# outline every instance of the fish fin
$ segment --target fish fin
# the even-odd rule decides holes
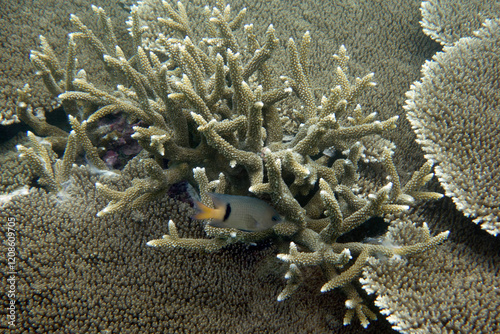
[[[237,229],[243,232],[247,232],[249,233],[256,232],[261,230],[263,229],[259,228],[259,222],[251,215],[244,215],[246,216],[242,217],[243,219],[246,223],[246,228],[242,226],[240,227],[234,227]]]
[[[216,208],[223,207],[225,207],[227,203],[227,195],[223,194],[215,193],[206,193],[211,199],[213,203]]]
[[[248,226],[252,229],[251,230],[246,232],[255,232],[259,230],[260,230],[259,227],[259,222],[252,216],[250,217],[249,217],[251,222],[252,222],[251,226]],[[245,231],[247,230],[242,230]]]
[[[187,193],[190,197],[193,202],[198,201],[198,202],[201,201],[201,198],[197,191],[191,184],[186,182],[187,184],[186,188],[187,187],[186,191]]]
[[[240,231],[250,233],[257,232],[254,230],[240,229],[239,228]]]
[[[224,210],[219,208],[214,209],[207,206],[200,202],[196,201],[195,200],[194,204],[197,211],[195,215],[191,217],[199,220],[207,219],[211,219],[222,220],[224,216]]]

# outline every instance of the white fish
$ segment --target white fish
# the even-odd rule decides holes
[[[214,193],[208,193],[214,204],[214,208],[210,208],[195,200],[195,207],[198,211],[192,218],[199,219],[213,219],[210,223],[211,226],[223,228],[235,228],[242,231],[251,232],[263,231],[272,227],[283,220],[277,211],[265,202],[256,198],[245,196],[239,196]]]

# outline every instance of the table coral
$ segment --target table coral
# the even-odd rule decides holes
[[[413,84],[407,94],[406,108],[408,112],[407,116],[417,136],[417,141],[426,153],[426,159],[436,164],[436,174],[447,195],[452,198],[458,210],[462,212],[489,233],[496,236],[500,233],[500,194],[497,187],[500,177],[497,167],[500,159],[499,124],[500,98],[498,80],[499,65],[500,19],[485,21],[482,28],[474,33],[475,37],[463,37],[452,46],[447,46],[422,66],[422,79]]]

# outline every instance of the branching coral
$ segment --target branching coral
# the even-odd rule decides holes
[[[61,184],[69,179],[69,173],[75,157],[76,149],[76,140],[75,135],[72,131],[68,139],[65,154],[62,160],[56,160],[48,142],[44,142],[32,133],[28,131],[28,137],[32,146],[28,148],[22,145],[18,145],[17,148],[20,153],[20,157],[26,159],[35,172],[39,177],[38,183],[46,188],[50,191],[57,191],[61,190]]]
[[[86,127],[106,115],[121,112],[131,119],[141,120],[133,135],[152,158],[142,160],[149,177],[134,181],[132,187],[121,193],[101,183],[96,184],[98,190],[111,201],[107,207],[99,212],[99,216],[115,213],[127,207],[137,208],[164,194],[172,184],[184,178],[197,183],[204,205],[212,205],[205,193],[214,191],[225,193],[256,196],[269,201],[285,220],[268,231],[251,233],[205,225],[205,231],[211,239],[187,239],[179,237],[174,221],[168,223],[169,234],[160,239],[147,242],[151,246],[213,251],[235,242],[253,242],[275,235],[291,240],[289,254],[279,254],[277,258],[291,265],[285,277],[289,280],[277,300],[287,299],[301,284],[301,267],[315,265],[323,269],[327,281],[320,291],[325,292],[341,287],[347,295],[345,325],[356,315],[365,328],[375,316],[363,303],[352,283],[360,274],[367,258],[373,254],[408,255],[424,251],[447,238],[446,232],[419,243],[399,249],[360,243],[339,243],[337,239],[374,216],[403,212],[418,201],[440,198],[441,194],[419,191],[432,177],[431,164],[424,165],[403,188],[400,182],[388,148],[383,155],[383,163],[391,181],[373,194],[356,195],[353,189],[358,179],[357,166],[364,149],[359,140],[374,135],[383,135],[395,127],[397,116],[381,121],[376,120],[376,114],[363,115],[362,108],[354,103],[361,92],[374,85],[371,73],[350,83],[347,50],[342,45],[334,59],[336,64],[334,88],[318,104],[312,90],[308,70],[308,54],[311,37],[307,31],[299,44],[289,38],[287,45],[291,70],[290,76],[281,76],[281,84],[274,80],[266,62],[278,44],[273,25],[267,28],[263,42],[256,37],[252,25],[244,25],[245,46],[237,38],[247,9],[233,15],[230,7],[219,0],[212,10],[208,21],[210,36],[199,40],[194,36],[183,4],[179,1],[176,10],[164,1],[163,8],[167,16],[157,19],[164,32],[149,36],[144,44],[141,35],[148,29],[139,28],[140,7],[150,2],[143,1],[131,9],[130,25],[137,53],[128,59],[120,47],[106,48],[100,40],[73,15],[71,19],[91,46],[102,55],[108,69],[124,80],[115,91],[109,92],[92,84],[84,74],[76,75],[71,83],[73,88],[59,95],[66,104],[91,106],[96,110],[81,122],[71,121],[76,134],[92,159],[99,159],[85,134]],[[291,141],[283,136],[283,120],[276,105],[292,95],[296,96],[304,107],[292,117],[300,124]],[[113,31],[102,9],[96,9],[107,29]],[[328,149],[337,152],[332,159],[320,153]],[[163,159],[168,159],[168,169],[162,170]]]

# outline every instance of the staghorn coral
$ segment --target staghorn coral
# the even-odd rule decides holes
[[[404,94],[411,83],[419,78],[419,73],[422,63],[433,55],[440,47],[423,33],[418,23],[421,18],[419,1],[352,1],[344,0],[332,2],[328,1],[304,0],[299,3],[294,0],[280,0],[278,5],[272,1],[241,2],[237,0],[231,2],[236,6],[248,6],[251,10],[256,31],[261,31],[270,23],[275,23],[275,28],[278,36],[301,37],[304,31],[310,31],[314,37],[309,54],[309,70],[312,90],[316,98],[321,97],[327,87],[334,87],[335,73],[331,55],[343,43],[350,52],[350,73],[354,76],[362,76],[371,71],[375,72],[376,88],[362,94],[357,101],[366,110],[378,112],[380,119],[387,119],[396,115],[403,115]],[[398,169],[405,180],[424,162],[409,123],[404,117],[400,117],[397,124],[398,130],[383,135],[397,144],[395,159]],[[283,73],[287,71],[286,52],[283,48],[278,48],[269,63],[276,73]],[[288,100],[288,104],[299,110],[300,106]]]
[[[481,28],[482,23],[487,19],[491,19],[500,16],[500,5],[499,1],[479,0],[454,1],[444,0],[422,1],[420,10],[422,14],[422,19],[420,23],[425,33],[443,45],[451,46],[461,38],[464,37],[472,36],[474,31]]]
[[[35,136],[32,132],[28,131],[27,136],[31,145],[30,149],[22,145],[17,145],[16,148],[20,152],[19,157],[26,161],[34,169],[34,173],[39,177],[38,184],[44,187],[50,191],[57,191],[61,190],[61,184],[67,180],[69,176],[69,170],[74,161],[76,150],[76,140],[74,134],[69,136],[68,145],[63,159],[56,162],[53,151],[52,151],[49,143]]]
[[[22,135],[18,135],[8,141],[0,145],[0,155],[1,159],[0,164],[0,192],[2,194],[11,192],[19,188],[29,185],[34,177],[33,167],[25,160],[19,159],[18,154],[15,147],[21,143],[23,144],[27,144],[27,139]]]
[[[3,88],[0,93],[0,124],[5,125],[10,124],[19,120],[15,110],[18,105],[18,91],[26,84],[30,85],[32,95],[27,103],[28,111],[44,120],[44,114],[51,111],[59,103],[51,92],[46,90],[43,83],[33,74],[40,69],[30,66],[30,60],[27,56],[32,48],[40,41],[40,35],[47,36],[46,41],[51,44],[55,55],[60,59],[65,59],[63,53],[67,42],[66,35],[71,26],[68,17],[70,12],[78,12],[81,18],[86,20],[92,17],[92,10],[86,1],[75,1],[53,0],[41,1],[22,0],[2,2],[2,14],[0,18],[0,24],[3,28],[3,32],[0,36],[0,60],[1,68],[0,83]],[[100,6],[109,6],[111,15],[116,21],[116,37],[128,49],[129,45],[123,38],[126,34],[125,20],[128,12],[115,5],[115,1],[103,0],[96,0],[91,3]],[[89,74],[93,75],[93,80],[105,83],[110,79],[103,75],[102,67],[90,50],[82,49],[79,53],[80,66],[84,66]],[[38,136],[47,136],[47,134],[35,132]],[[91,27],[98,27],[91,22]],[[54,127],[55,131],[63,131]]]
[[[16,146],[21,161],[25,160],[38,178],[37,183],[48,190],[56,193],[62,190],[70,175],[70,171],[76,159],[79,147],[82,147],[86,154],[89,164],[93,170],[98,172],[116,176],[118,173],[108,171],[105,164],[98,155],[96,149],[91,142],[86,133],[86,121],[81,124],[73,117],[69,115],[69,119],[74,129],[70,133],[66,141],[66,145],[62,159],[57,159],[55,153],[52,149],[52,144],[43,138],[35,136],[32,132],[28,131],[27,135],[31,148],[20,144]]]
[[[14,217],[16,222],[17,315],[16,328],[10,328],[12,333],[68,333],[123,333],[127,332],[156,333],[160,331],[170,333],[288,333],[293,332],[316,333],[358,333],[362,329],[358,324],[346,328],[340,321],[344,307],[340,291],[318,297],[313,290],[321,286],[319,268],[302,271],[309,283],[306,288],[296,292],[290,303],[279,303],[274,299],[282,284],[282,276],[285,270],[276,258],[279,248],[279,243],[266,241],[253,245],[239,244],[229,246],[222,251],[209,253],[179,250],[168,255],[145,246],[146,242],[171,219],[176,221],[179,236],[183,238],[201,238],[205,235],[202,225],[189,219],[193,212],[182,196],[172,195],[150,202],[149,206],[96,218],[96,214],[106,206],[107,202],[95,189],[95,182],[106,183],[115,190],[123,190],[130,186],[133,179],[147,177],[139,158],[135,158],[124,168],[119,179],[93,174],[88,167],[73,167],[63,196],[56,197],[52,192],[33,187],[22,196],[15,197],[3,205],[0,214],[1,222]],[[394,333],[387,322],[377,320],[365,333]],[[2,311],[2,317],[9,302],[5,284],[0,287]],[[0,236],[7,233],[6,224],[0,224]],[[0,257],[0,264],[7,267],[7,257]]]
[[[328,330],[328,323],[321,313],[320,304],[309,302],[279,309],[267,302],[281,282],[277,274],[269,274],[259,267],[267,267],[266,258],[276,250],[269,243],[256,247],[238,246],[220,253],[207,255],[180,251],[166,260],[164,255],[144,246],[150,235],[162,226],[164,220],[174,219],[185,224],[179,224],[180,236],[200,237],[203,233],[200,227],[190,222],[188,216],[193,213],[188,203],[167,196],[141,209],[99,218],[95,214],[106,205],[105,199],[96,192],[94,184],[98,181],[112,184],[115,189],[125,189],[134,177],[145,177],[141,165],[134,161],[123,170],[122,177],[112,182],[108,177],[92,175],[86,167],[73,168],[64,198],[58,198],[42,189],[31,188],[28,194],[16,197],[1,207],[0,220],[16,219],[17,317],[16,328],[12,328],[12,333],[68,332],[119,333],[130,331],[145,333],[157,333],[160,329],[169,333],[220,333],[220,328],[227,328],[227,333],[236,333],[243,328],[254,328],[255,332],[292,330],[299,328],[309,331],[320,324],[323,332]],[[311,317],[290,321],[289,315],[298,312],[311,312]],[[9,302],[5,288],[2,284],[2,309]],[[247,280],[267,282],[264,290],[261,285],[248,284]],[[0,234],[5,235],[7,224],[2,224]],[[0,263],[6,268],[6,257],[2,257]],[[324,300],[321,307],[330,309]]]
[[[467,37],[460,39],[453,47],[445,47],[443,52],[437,54],[423,66],[421,82],[415,82],[407,94],[408,99],[405,107],[408,111],[407,118],[409,119],[428,160],[438,164],[435,170],[437,176],[447,195],[451,197],[459,210],[470,216],[490,234],[498,235],[500,228],[500,196],[498,185],[500,178],[497,167],[500,159],[499,127],[500,121],[498,110],[500,98],[498,84],[500,33],[500,20],[486,20],[483,28],[475,33],[475,37]]]
[[[183,178],[194,179],[198,185],[205,204],[209,204],[204,194],[209,191],[245,194],[249,191],[262,198],[268,198],[286,220],[271,231],[260,233],[246,233],[231,229],[219,229],[206,225],[205,230],[210,239],[179,237],[175,223],[169,222],[169,234],[162,239],[149,241],[149,246],[179,247],[212,251],[236,242],[254,242],[274,234],[291,239],[289,254],[279,254],[279,259],[290,264],[290,269],[286,276],[290,281],[277,299],[288,299],[301,283],[303,266],[319,266],[325,271],[327,281],[320,290],[326,292],[341,287],[348,297],[344,324],[349,324],[355,315],[364,327],[376,316],[364,304],[351,282],[359,275],[368,256],[376,253],[406,255],[422,252],[446,239],[447,232],[398,250],[388,247],[359,243],[337,243],[338,237],[354,229],[371,217],[404,211],[419,201],[439,198],[441,194],[419,191],[432,177],[431,164],[425,164],[403,188],[387,147],[383,154],[383,162],[392,182],[377,190],[375,194],[358,196],[351,189],[357,182],[357,165],[364,147],[357,140],[373,135],[383,135],[395,127],[398,116],[377,122],[375,113],[364,116],[360,107],[353,104],[361,92],[372,85],[373,73],[351,82],[347,76],[349,56],[342,45],[334,59],[337,64],[333,88],[318,104],[311,88],[308,54],[311,38],[309,32],[305,33],[299,46],[290,38],[287,44],[291,69],[291,76],[281,76],[282,87],[273,80],[266,62],[278,44],[273,25],[268,26],[264,43],[260,43],[254,33],[252,25],[244,25],[247,46],[242,47],[234,31],[241,27],[245,9],[233,16],[230,7],[219,1],[212,10],[209,21],[211,36],[198,40],[190,34],[191,30],[184,6],[179,1],[177,11],[164,1],[168,16],[161,21],[170,31],[169,35],[157,34],[153,43],[164,46],[149,52],[139,42],[144,29],[138,28],[138,7],[132,7],[131,28],[138,52],[129,59],[118,45],[113,49],[103,49],[100,40],[73,15],[71,19],[93,48],[102,54],[106,65],[124,79],[115,92],[109,92],[92,84],[85,75],[76,75],[71,82],[71,88],[58,96],[68,105],[86,104],[98,108],[85,120],[81,121],[70,118],[73,129],[92,160],[101,163],[86,134],[86,126],[111,113],[123,112],[132,120],[140,119],[144,124],[134,127],[134,137],[153,158],[141,160],[150,177],[133,181],[133,186],[124,191],[114,190],[104,183],[96,183],[97,189],[112,201],[97,215],[101,217],[121,211],[124,207],[138,208],[163,195],[172,184]],[[301,110],[290,115],[301,126],[290,141],[284,140],[280,115],[275,105],[293,93],[302,104]],[[344,154],[331,160],[318,154],[331,147]],[[168,158],[168,169],[162,170],[162,157]],[[108,23],[103,11],[97,7],[96,12]]]
[[[331,87],[335,71],[331,71],[331,53],[344,43],[352,54],[350,73],[359,77],[376,69],[377,88],[359,97],[359,102],[368,110],[376,110],[384,120],[397,114],[402,115],[403,95],[410,83],[418,79],[421,64],[435,52],[439,45],[423,34],[418,24],[420,17],[419,2],[394,0],[382,2],[365,1],[357,2],[348,1],[324,2],[305,0],[298,5],[295,0],[281,0],[278,5],[272,1],[249,1],[233,0],[232,4],[237,8],[250,6],[256,31],[259,36],[271,22],[276,23],[275,28],[279,36],[300,36],[309,29],[314,37],[311,47],[309,67],[314,95],[319,98],[324,91],[324,87]],[[6,4],[6,15],[1,17],[2,23],[10,33],[3,34],[4,42],[0,47],[5,47],[0,57],[6,57],[3,80],[5,87],[15,86],[5,90],[6,98],[13,101],[15,107],[16,89],[28,82],[33,89],[33,103],[35,108],[42,106],[49,110],[46,100],[38,101],[41,96],[48,97],[41,82],[33,80],[32,72],[24,71],[30,67],[26,55],[37,42],[40,34],[45,36],[59,57],[61,64],[65,63],[64,46],[67,42],[64,35],[71,27],[67,19],[70,13],[76,13],[99,36],[97,28],[91,18],[92,11],[89,5],[80,1],[71,3],[58,0],[52,0],[42,5],[38,2],[24,1]],[[406,119],[400,117],[398,127],[402,131],[395,131],[389,134],[397,146],[396,164],[404,177],[423,163],[423,158],[414,152],[418,147],[414,142],[414,136]],[[78,55],[80,67],[84,67],[94,82],[108,87],[112,79],[107,77],[102,65],[91,49],[79,47]],[[92,4],[106,8],[116,28],[115,35],[123,47],[128,41],[122,37],[124,23],[127,13],[117,6],[116,1],[96,0]],[[190,0],[186,10],[195,34],[203,36],[199,30],[203,28],[205,0]],[[284,73],[288,67],[284,48],[278,48],[270,62],[275,73]],[[122,1],[128,5],[134,1]],[[158,14],[151,18],[156,22]],[[21,39],[18,31],[24,32]],[[296,109],[299,104],[292,104]]]

